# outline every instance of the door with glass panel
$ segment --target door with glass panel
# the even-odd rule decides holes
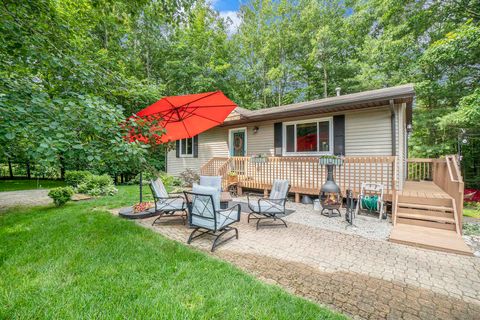
[[[235,157],[245,157],[247,153],[247,135],[246,128],[240,128],[236,129],[231,129],[229,133],[229,148],[230,156]],[[231,170],[235,171],[238,174],[243,175],[245,171],[245,161],[236,160],[231,163],[232,166]]]

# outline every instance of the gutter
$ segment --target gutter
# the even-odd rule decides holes
[[[396,113],[395,111],[394,100],[392,99],[389,100],[390,105],[391,117],[391,129],[392,149],[392,156],[396,156]]]

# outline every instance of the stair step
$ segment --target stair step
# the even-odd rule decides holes
[[[452,198],[435,198],[426,196],[424,197],[399,195],[398,198],[398,202],[425,205],[440,206],[451,207],[452,205]]]
[[[437,216],[426,214],[417,214],[402,212],[397,212],[397,216],[401,218],[405,218],[418,220],[422,220],[434,222],[445,223],[455,224],[455,222],[454,218],[452,218]]]
[[[401,225],[406,225],[419,226],[426,227],[434,229],[440,229],[447,230],[456,231],[456,224],[446,223],[441,223],[433,221],[425,220],[420,220],[401,217],[397,217],[396,220],[396,225],[403,224]]]
[[[419,209],[403,207],[398,210],[404,213],[414,214],[425,215],[429,215],[437,217],[454,218],[454,214],[453,211],[449,212],[437,211],[432,211],[423,209]]]
[[[453,207],[441,206],[425,204],[410,203],[400,202],[398,204],[399,209],[401,207],[415,208],[419,209],[423,209],[433,211],[452,211],[453,213]]]
[[[409,225],[401,224],[397,224],[392,230],[388,241],[409,245],[435,250],[472,256],[472,250],[466,245],[461,236],[454,231],[434,229],[427,227]]]

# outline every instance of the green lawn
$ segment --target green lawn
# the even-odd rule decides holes
[[[479,218],[480,220],[480,210],[479,208],[475,208],[465,207],[463,211],[463,216],[464,216],[475,218]]]
[[[60,186],[64,186],[66,184],[62,181],[54,180],[39,180],[33,179],[31,180],[0,180],[0,192],[5,191],[29,190],[32,189],[48,189]]]
[[[71,319],[84,318],[127,319],[131,318],[198,319],[338,319],[344,318],[306,300],[291,295],[277,287],[264,284],[227,263],[218,260],[184,245],[169,240],[132,222],[110,215],[105,209],[133,203],[138,197],[138,186],[120,186],[118,195],[80,203],[69,203],[65,208],[41,207],[11,211],[0,215],[0,319],[48,318]]]

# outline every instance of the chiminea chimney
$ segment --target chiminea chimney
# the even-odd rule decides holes
[[[340,90],[341,92],[341,88],[340,87],[336,87],[335,89],[336,91],[336,95],[339,96],[341,95]]]

